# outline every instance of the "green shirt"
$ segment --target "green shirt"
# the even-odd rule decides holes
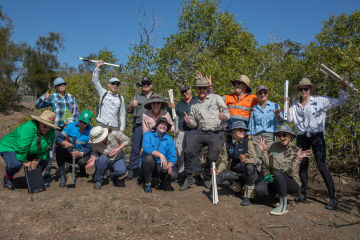
[[[37,133],[38,129],[35,120],[31,120],[21,125],[0,140],[0,152],[16,152],[16,156],[19,161],[24,162],[32,158],[37,158],[42,160],[46,159],[48,155],[55,138],[55,130],[53,129],[49,130],[45,137],[39,135],[40,139],[40,149],[38,149],[37,142]]]
[[[301,186],[301,182],[299,176],[299,164],[296,160],[297,154],[299,148],[291,144],[286,147],[283,146],[280,142],[276,142],[271,145],[268,150],[267,153],[263,154],[262,159],[264,163],[272,173],[274,169],[286,173],[290,177],[291,177]]]
[[[131,114],[132,112],[134,115],[133,122],[134,126],[137,125],[142,125],[142,117],[144,112],[148,110],[144,108],[144,106],[150,99],[154,92],[152,92],[148,99],[144,93],[141,93],[137,95],[136,94],[136,99],[138,102],[138,106],[130,110],[129,105],[133,102],[134,98],[134,96],[131,100],[129,104],[126,109],[127,109],[127,112]]]

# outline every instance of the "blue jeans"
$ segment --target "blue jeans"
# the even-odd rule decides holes
[[[110,161],[109,157],[105,155],[101,155],[96,159],[95,166],[96,170],[95,168],[94,182],[100,182],[102,183],[104,179],[104,174],[107,169],[111,169],[112,173],[110,177],[115,176],[121,176],[125,174],[126,172],[126,160],[125,158],[117,159],[119,160]]]
[[[128,167],[128,169],[135,169],[139,168],[140,156],[140,152],[142,145],[142,141],[143,135],[142,126],[140,125],[133,127],[132,146],[129,162]]]
[[[7,177],[12,177],[21,169],[22,165],[23,162],[17,160],[16,156],[16,152],[0,152],[1,157],[3,158],[7,165],[6,166],[6,173]],[[49,158],[48,157],[46,160],[41,160],[39,163],[40,168],[41,166],[41,170],[42,172],[47,165],[49,160]]]

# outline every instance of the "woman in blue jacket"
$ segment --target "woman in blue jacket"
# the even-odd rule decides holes
[[[171,129],[171,124],[163,117],[159,117],[156,122],[155,130],[146,132],[143,137],[142,145],[143,149],[143,153],[140,164],[144,181],[144,189],[146,193],[152,193],[151,186],[152,178],[154,177],[158,178],[160,176],[161,184],[164,190],[172,190],[170,182],[176,180],[178,177],[178,172],[175,166],[177,159],[176,150],[174,142],[172,137],[165,133]]]

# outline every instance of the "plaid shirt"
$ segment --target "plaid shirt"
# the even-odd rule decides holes
[[[79,113],[78,112],[78,105],[73,95],[66,93],[65,94],[65,99],[61,98],[58,93],[52,93],[49,98],[45,98],[45,94],[44,94],[38,98],[34,106],[38,109],[48,107],[51,105],[55,114],[55,120],[54,124],[55,124],[60,127],[64,126],[64,120],[63,118],[67,108],[70,113],[71,113],[73,117],[73,121],[76,121],[78,117]]]

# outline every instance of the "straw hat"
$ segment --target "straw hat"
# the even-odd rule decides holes
[[[311,83],[311,81],[307,78],[302,78],[299,83],[299,84],[294,86],[295,90],[296,89],[302,86],[310,86],[312,90],[313,89],[315,88],[315,85]]]
[[[168,106],[168,105],[164,100],[161,95],[157,94],[154,93],[151,97],[150,99],[144,106],[145,109],[151,109],[151,103],[158,102],[162,103],[161,104],[161,109],[169,107]]]
[[[208,83],[208,82],[205,78],[201,77],[203,78],[197,78],[196,81],[195,85],[192,86],[192,88],[203,87],[208,87],[212,86],[212,85]]]
[[[44,124],[56,129],[61,129],[54,124],[55,117],[55,113],[48,110],[44,110],[46,111],[42,112],[40,116],[30,115],[32,119],[33,119]]]
[[[241,82],[243,83],[248,87],[247,92],[248,93],[252,92],[251,91],[250,85],[250,81],[251,81],[249,77],[245,75],[240,75],[239,78],[232,80],[231,81],[231,82],[234,86],[236,82]]]
[[[98,143],[102,141],[107,137],[108,133],[108,129],[100,126],[95,126],[97,127],[92,128],[90,132],[90,136],[89,141],[91,143]]]

